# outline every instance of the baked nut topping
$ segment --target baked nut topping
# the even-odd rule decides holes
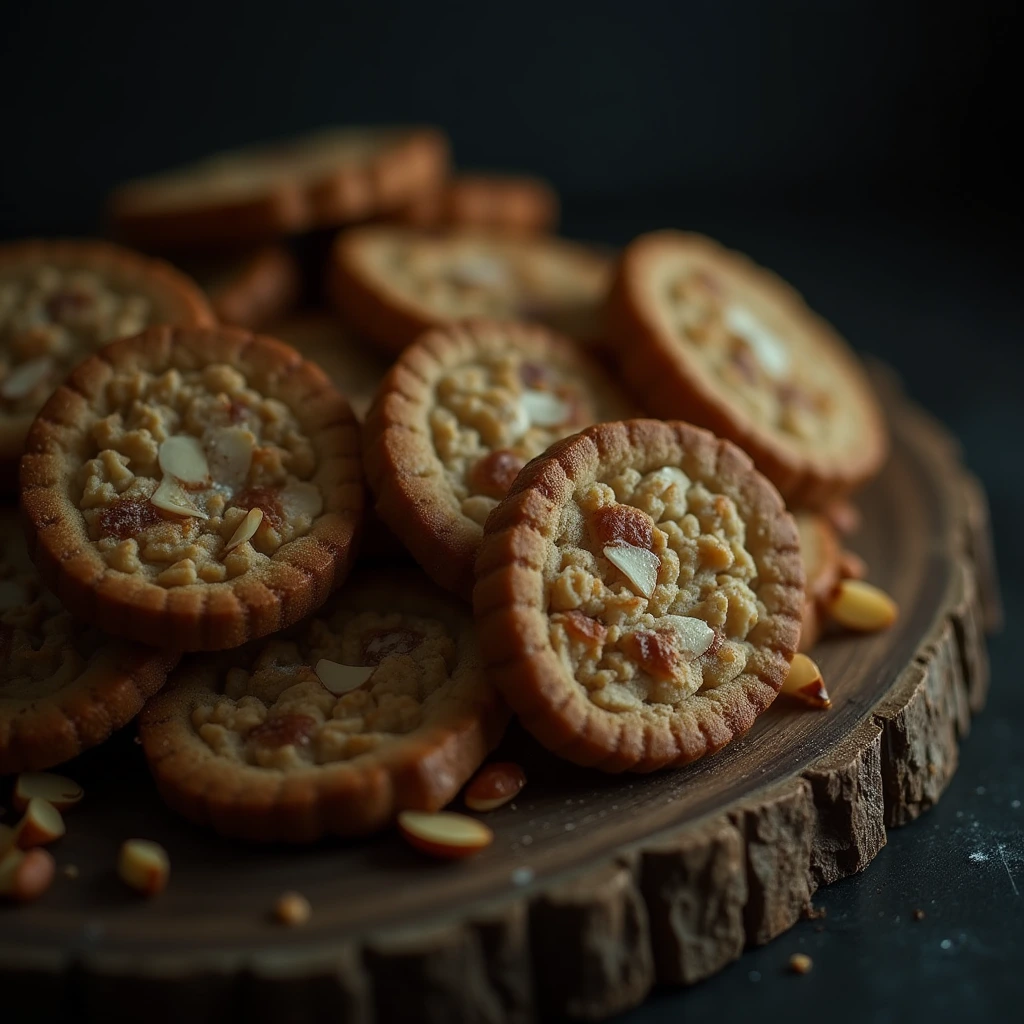
[[[701,236],[665,231],[642,236],[628,246],[620,262],[610,301],[609,333],[616,344],[624,374],[652,412],[666,417],[681,416],[740,444],[792,504],[821,507],[840,497],[878,471],[887,452],[887,433],[877,401],[862,368],[837,333],[806,307],[800,297],[780,279]]]
[[[169,880],[170,862],[166,850],[158,844],[149,840],[131,839],[123,843],[119,853],[117,869],[119,877],[128,886],[147,897],[153,897],[165,889]]]
[[[232,812],[217,815],[213,825],[225,833],[253,838],[304,842],[326,832],[345,834],[369,832],[387,823],[403,807],[433,810],[448,803],[497,740],[508,712],[482,673],[469,618],[459,606],[416,575],[400,575],[388,582],[351,581],[316,615],[286,632],[222,656],[185,666],[147,710],[140,725],[143,744],[160,788],[171,805],[194,820],[206,820],[204,776],[237,784]]]
[[[358,331],[387,349],[398,352],[428,329],[473,317],[537,321],[585,342],[603,337],[601,310],[609,282],[610,262],[604,255],[588,247],[548,237],[517,238],[468,232],[421,232],[397,227],[372,226],[343,233],[334,246],[330,281],[336,303],[345,317]]]
[[[364,444],[368,477],[378,499],[377,510],[435,581],[468,597],[472,586],[472,562],[488,515],[505,495],[523,466],[558,440],[592,423],[625,415],[629,406],[599,368],[570,343],[541,328],[484,321],[469,322],[429,333],[406,351],[383,382],[365,423]]]
[[[101,242],[27,242],[0,246],[0,459],[15,459],[20,453],[27,427],[43,403],[75,364],[109,341],[135,334],[155,321],[201,326],[214,323],[214,315],[195,283],[166,264]]]
[[[478,560],[474,604],[482,646],[494,679],[527,728],[561,757],[610,770],[646,770],[691,761],[746,730],[781,688],[797,645],[804,585],[796,529],[778,494],[737,448],[687,424],[638,420],[594,426],[557,444],[520,474],[510,493],[488,521]]]
[[[290,623],[321,601],[344,574],[361,508],[355,425],[346,403],[317,368],[277,341],[223,328],[206,332],[157,329],[107,348],[81,365],[49,402],[32,428],[22,470],[24,503],[38,537],[36,556],[41,572],[51,575],[70,610],[110,631],[189,649],[224,648]],[[245,616],[243,604],[268,597],[252,588],[273,583],[281,618],[263,624]],[[214,633],[200,620],[213,609],[222,617]],[[179,601],[170,594],[180,590],[189,596]],[[116,605],[93,598],[100,591]],[[168,632],[169,621],[183,632]]]

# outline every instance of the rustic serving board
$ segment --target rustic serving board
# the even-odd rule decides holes
[[[130,730],[68,768],[88,794],[55,852],[60,865],[76,865],[77,879],[62,876],[39,904],[0,910],[0,1006],[48,1019],[288,1022],[524,1022],[542,1017],[598,1020],[641,1002],[654,983],[694,983],[795,924],[817,888],[863,869],[886,842],[886,828],[909,822],[937,800],[956,768],[958,745],[984,701],[988,676],[983,634],[999,617],[984,495],[962,466],[950,436],[900,396],[888,379],[882,381],[895,437],[895,452],[885,472],[859,499],[865,524],[852,546],[869,561],[872,579],[896,597],[902,616],[888,633],[827,638],[815,652],[834,702],[830,712],[808,711],[778,700],[744,738],[689,768],[647,776],[610,777],[558,762],[513,728],[500,753],[525,765],[530,782],[518,801],[488,816],[497,842],[477,858],[456,865],[428,862],[390,833],[365,842],[325,842],[311,848],[253,848],[219,839],[178,819],[160,804]],[[170,888],[154,902],[137,899],[118,882],[113,868],[119,843],[132,835],[164,843],[173,862]],[[293,888],[307,895],[314,908],[310,923],[292,931],[272,922],[269,911],[278,895]]]

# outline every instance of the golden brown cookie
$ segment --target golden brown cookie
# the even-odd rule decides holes
[[[556,444],[521,473],[506,499],[488,519],[478,559],[474,605],[481,648],[489,673],[527,729],[558,756],[608,771],[643,771],[683,764],[714,751],[747,730],[779,691],[798,643],[805,587],[796,528],[778,493],[737,447],[687,423],[634,420],[595,426]]]
[[[557,225],[559,214],[559,196],[548,182],[534,177],[477,173],[454,175],[433,192],[423,194],[412,204],[394,216],[394,221],[420,228],[458,227],[519,234],[537,234],[553,231]]]
[[[503,498],[522,467],[556,440],[593,423],[629,415],[629,404],[602,371],[577,346],[540,326],[478,320],[431,331],[406,350],[381,385],[363,428],[363,450],[367,475],[376,496],[376,510],[435,582],[470,600],[473,586],[473,565],[487,515]]]
[[[191,326],[207,326],[216,322],[212,309],[195,283],[169,265],[107,243],[80,241],[29,241],[0,246],[0,475],[12,479],[28,428],[47,397],[75,364],[106,342],[135,333],[152,324],[165,322]]]
[[[414,570],[352,579],[315,616],[287,632],[223,655],[194,658],[184,663],[167,688],[144,710],[140,732],[147,757],[163,798],[178,812],[223,834],[252,840],[311,841],[325,834],[366,834],[387,825],[403,809],[437,810],[451,800],[499,739],[508,718],[506,706],[483,672],[469,612]]]
[[[741,445],[792,504],[817,508],[855,488],[877,472],[886,458],[888,443],[885,422],[869,382],[858,361],[832,327],[808,309],[798,294],[780,279],[747,259],[701,236],[666,231],[640,236],[623,251],[609,303],[609,339],[617,350],[622,372],[649,410],[659,416],[685,418]]]
[[[32,557],[42,577],[72,613],[114,634],[184,651],[228,648],[290,625],[320,605],[347,574],[364,504],[356,425],[348,405],[319,368],[279,341],[230,328],[195,329],[156,328],[112,344],[79,365],[46,404],[31,429],[21,465],[21,493]]]
[[[611,270],[610,258],[596,249],[550,237],[520,238],[461,231],[434,233],[380,225],[351,230],[340,234],[333,248],[328,284],[339,310],[356,330],[389,351],[398,352],[428,329],[472,317],[542,322],[578,340],[593,341],[602,337],[602,310]]]
[[[66,761],[107,739],[109,735],[129,722],[140,711],[145,700],[158,690],[178,659],[177,654],[110,639],[93,628],[78,623],[42,585],[25,548],[21,525],[15,511],[0,511],[0,775],[45,769]]]
[[[225,324],[253,330],[262,329],[289,313],[299,300],[302,288],[300,267],[295,257],[286,245],[266,245],[237,255],[184,261],[185,265],[206,293],[219,321]]]
[[[145,246],[228,246],[357,221],[400,208],[425,191],[432,191],[447,172],[448,146],[443,133],[428,127],[366,127],[327,130],[294,139],[220,153],[194,164],[124,184],[112,194],[110,206],[114,227],[123,236]]]
[[[349,402],[357,419],[363,422],[376,391],[391,365],[392,360],[383,354],[378,347],[360,339],[341,323],[336,314],[317,310],[298,313],[276,322],[269,328],[270,333],[298,349],[304,357],[318,364]]]

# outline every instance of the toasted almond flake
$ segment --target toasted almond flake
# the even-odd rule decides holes
[[[524,771],[518,764],[510,762],[496,762],[484,766],[473,779],[465,791],[464,800],[466,807],[473,811],[484,812],[496,809],[513,800],[527,783]]]
[[[795,953],[789,958],[788,965],[791,972],[802,975],[809,973],[813,967],[813,961],[810,956],[802,953]]]
[[[0,384],[0,396],[13,400],[24,397],[29,394],[49,376],[53,369],[53,361],[46,357],[40,357],[21,364],[14,369]]]
[[[783,377],[788,371],[790,364],[790,354],[784,343],[772,332],[765,327],[758,318],[742,307],[728,307],[725,313],[725,321],[728,329],[748,343],[765,372],[770,376],[777,379]]]
[[[186,484],[197,485],[205,483],[209,477],[209,469],[203,448],[198,439],[190,435],[173,435],[162,442],[159,448],[158,457],[159,465],[165,476],[172,476]]]
[[[206,513],[196,508],[190,501],[187,494],[174,477],[170,476],[164,476],[150,500],[154,506],[168,512],[178,515],[206,520],[208,517]]]
[[[552,392],[526,388],[520,396],[520,402],[532,426],[551,427],[562,425],[571,418],[571,406]]]
[[[23,818],[16,830],[16,843],[22,850],[47,845],[62,837],[67,831],[62,817],[53,805],[39,798],[33,798],[29,802]]]
[[[243,485],[248,477],[255,445],[255,436],[248,428],[235,426],[219,428],[210,432],[206,439],[206,451],[211,476],[215,482],[234,489]]]
[[[169,877],[170,867],[169,857],[163,847],[153,841],[133,839],[125,842],[120,849],[118,863],[118,875],[130,887],[147,896],[154,896],[165,888]]]
[[[282,508],[288,518],[297,518],[303,516],[307,516],[312,519],[317,518],[323,510],[323,500],[320,488],[312,483],[292,480],[280,492],[280,500]]]
[[[0,580],[0,611],[6,611],[20,606],[25,604],[27,595],[21,585],[11,580]]]
[[[61,813],[65,813],[79,803],[84,798],[84,791],[76,782],[62,775],[46,772],[24,773],[18,776],[13,795],[13,804],[18,811],[24,813],[32,799],[42,799],[52,805]]]
[[[486,256],[478,256],[465,259],[451,268],[448,273],[449,279],[457,285],[469,287],[499,287],[508,279],[508,269],[505,264],[493,258]]]
[[[320,659],[317,663],[314,670],[318,678],[327,690],[336,696],[340,696],[359,688],[368,680],[375,670],[374,666],[348,666],[326,659]]]
[[[647,598],[651,597],[656,587],[661,560],[651,551],[626,543],[618,543],[605,546],[603,552],[608,561],[621,571],[640,594]]]
[[[891,597],[880,589],[862,580],[848,579],[839,583],[827,604],[827,610],[831,618],[846,628],[864,632],[871,632],[887,628],[895,622],[898,614],[898,607]]]
[[[803,653],[797,653],[794,658],[780,692],[812,707],[826,709],[831,706],[831,701],[823,680],[820,669],[813,660]]]
[[[490,845],[494,837],[492,830],[477,819],[453,812],[402,811],[398,817],[398,824],[403,837],[416,848],[433,856],[445,859],[456,859],[466,857]]]
[[[715,631],[703,620],[695,617],[674,615],[666,615],[657,621],[656,628],[660,630],[667,629],[678,639],[677,649],[691,660],[701,657],[711,648],[715,638]]]
[[[225,553],[248,541],[254,536],[263,520],[264,516],[262,508],[255,507],[250,509],[231,537],[224,549]]]

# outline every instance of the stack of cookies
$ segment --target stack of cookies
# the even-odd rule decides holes
[[[538,179],[449,173],[448,141],[435,128],[349,129],[237,152],[117,188],[110,203],[111,226],[122,242],[25,242],[0,247],[0,471],[10,497],[0,555],[0,774],[38,771],[67,761],[140,715],[141,741],[161,795],[181,814],[230,836],[290,841],[375,832],[406,811],[435,813],[451,801],[499,742],[511,714],[559,757],[611,772],[685,765],[745,732],[785,686],[828,701],[812,663],[799,657],[831,619],[866,630],[891,622],[895,609],[864,584],[843,585],[867,571],[841,544],[856,518],[848,497],[879,470],[887,454],[886,428],[868,380],[844,342],[784,282],[705,238],[668,231],[639,237],[619,255],[554,237],[558,196]]]

